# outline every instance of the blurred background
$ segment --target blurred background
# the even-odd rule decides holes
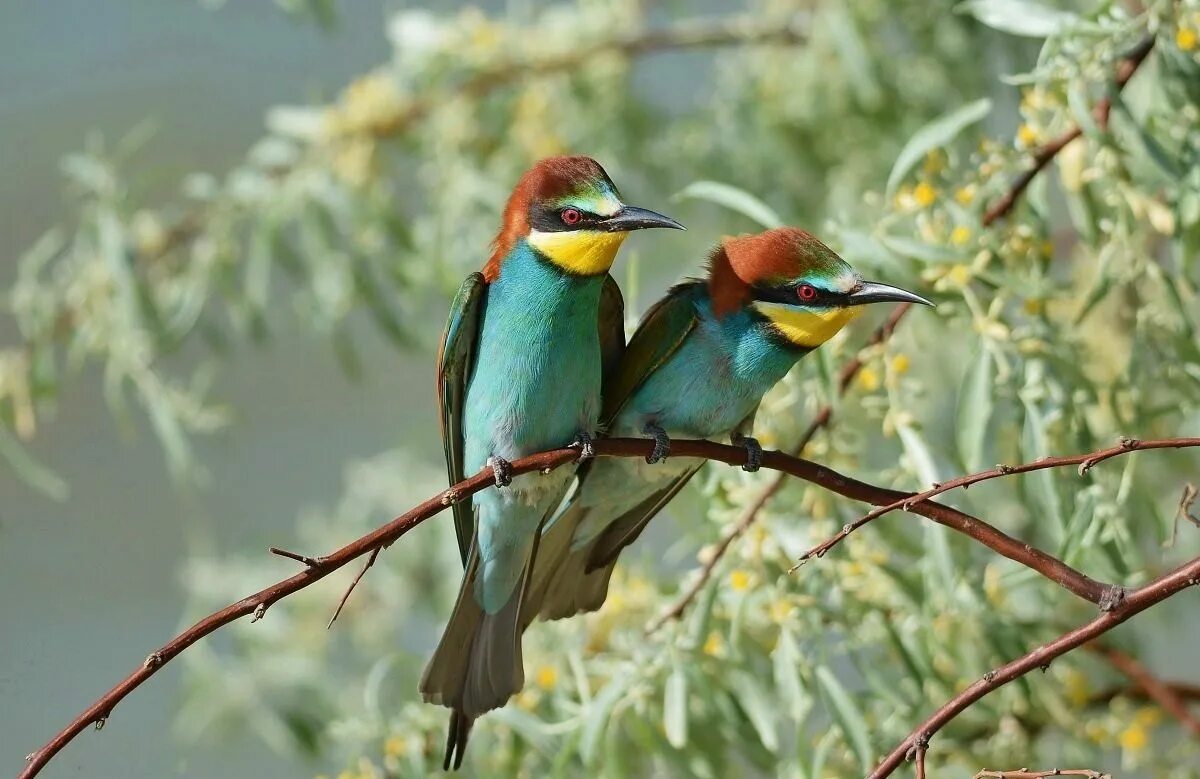
[[[185,2],[52,0],[0,6],[0,279],[7,294],[0,339],[0,759],[7,771],[186,623],[294,571],[267,546],[322,554],[390,518],[444,485],[433,397],[433,353],[454,288],[484,257],[508,188],[534,158],[569,151],[598,157],[630,200],[680,217],[689,233],[630,240],[615,269],[631,322],[721,236],[785,222],[813,229],[863,272],[937,297],[938,313],[915,315],[886,347],[871,348],[833,428],[804,453],[862,478],[910,489],[972,468],[1107,445],[1118,435],[1195,435],[1200,422],[1197,296],[1200,192],[1196,2],[636,2]],[[840,553],[785,577],[791,559],[862,509],[806,485],[789,485],[720,565],[694,611],[645,640],[643,625],[668,604],[768,479],[714,468],[639,543],[604,613],[530,634],[526,694],[479,727],[469,775],[855,776],[967,680],[1086,618],[1090,612],[1054,587],[908,516],[885,519]],[[414,681],[446,615],[459,575],[449,522],[431,521],[384,554],[331,632],[324,627],[351,569],[194,648],[123,702],[100,734],[86,732],[49,766],[44,776],[421,776],[440,759],[444,711],[419,705]],[[949,771],[1074,763],[1135,776],[1200,775],[1196,743],[1099,661],[1085,657],[996,695],[936,742],[930,760]],[[1100,579],[1136,585],[1197,551],[1195,529],[1185,524],[1172,544],[1181,487],[1198,476],[1194,454],[1140,453],[1081,480],[1072,472],[989,486],[953,500]],[[879,321],[867,317],[795,371],[765,405],[763,444],[788,449],[822,403],[837,400],[834,377]],[[1195,595],[1187,592],[1112,637],[1166,680],[1194,685]],[[1012,219],[988,230],[979,219],[1036,147],[1078,121],[1086,132],[1034,186]],[[1103,129],[1087,118],[1124,52],[1149,34],[1156,48]]]

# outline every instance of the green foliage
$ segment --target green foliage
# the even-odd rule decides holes
[[[400,347],[423,346],[412,324],[440,307],[423,304],[479,263],[507,185],[532,158],[571,148],[602,158],[625,190],[680,196],[699,243],[776,221],[817,227],[856,268],[935,296],[936,312],[915,311],[888,343],[861,352],[865,365],[844,401],[836,397],[837,366],[854,355],[868,329],[857,326],[796,369],[765,401],[758,434],[765,446],[790,449],[821,404],[834,402],[836,423],[805,454],[867,480],[914,489],[964,469],[1092,449],[1125,435],[1156,437],[1194,432],[1200,419],[1200,266],[1200,1],[1154,1],[1135,13],[1116,1],[1051,6],[1017,1],[808,3],[768,0],[714,23],[730,50],[686,56],[692,97],[667,106],[647,55],[698,30],[675,20],[653,35],[645,8],[634,0],[597,0],[499,16],[399,11],[388,22],[394,60],[351,84],[335,104],[273,110],[269,133],[227,177],[191,176],[178,205],[150,210],[119,176],[129,149],[93,147],[63,163],[77,197],[78,223],[33,246],[10,301],[26,341],[0,361],[1,452],[46,486],[55,482],[14,447],[32,434],[66,376],[88,361],[102,365],[114,410],[134,394],[180,473],[190,464],[189,437],[222,421],[202,378],[179,378],[168,358],[193,340],[218,345],[262,338],[280,325],[287,299],[295,321],[352,355],[352,332],[368,319]],[[786,575],[795,557],[865,510],[802,483],[787,483],[733,548],[683,618],[646,638],[642,628],[687,581],[669,570],[696,555],[702,561],[762,489],[763,477],[714,467],[661,523],[675,540],[664,555],[632,549],[602,612],[565,623],[537,624],[526,637],[527,690],[477,726],[470,761],[481,775],[855,776],[963,685],[1092,615],[1067,592],[937,526],[898,513],[855,535],[826,558]],[[262,623],[228,630],[228,645],[190,650],[182,728],[195,736],[221,728],[254,731],[275,748],[315,754],[348,777],[424,776],[441,758],[445,712],[418,702],[415,681],[454,593],[458,565],[448,520],[409,536],[380,557],[332,631],[324,631],[332,590],[312,590],[274,606]],[[931,768],[956,774],[1044,761],[1173,776],[1200,763],[1200,750],[1094,657],[1071,655],[1041,676],[1009,685],[958,717],[930,746]],[[1194,534],[1169,547],[1177,497],[1195,458],[1157,451],[1105,463],[1086,475],[1049,470],[946,497],[1098,578],[1133,586],[1198,548]],[[301,521],[297,547],[325,550],[430,494],[442,477],[431,453],[390,453],[352,468],[342,504]],[[266,565],[259,556],[195,561],[188,578],[198,613],[261,585]],[[982,213],[1030,163],[1030,151],[1078,123],[1084,132],[1027,191],[1011,217],[984,228]],[[1119,58],[1148,33],[1157,39],[1151,57],[1120,97],[1110,87]],[[1135,652],[1171,637],[1171,625],[1148,615],[1113,638]],[[806,31],[806,43],[757,45],[755,35],[768,28]],[[1114,101],[1107,128],[1092,113],[1104,96]]]

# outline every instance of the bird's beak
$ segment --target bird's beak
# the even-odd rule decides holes
[[[849,301],[851,305],[857,305],[880,302],[899,302],[920,304],[933,307],[935,305],[926,299],[913,293],[897,287],[881,283],[862,281],[849,292]]]
[[[624,206],[616,214],[603,220],[596,225],[599,230],[610,232],[625,232],[642,229],[653,228],[668,228],[682,230],[686,229],[674,219],[650,210],[633,206]]]

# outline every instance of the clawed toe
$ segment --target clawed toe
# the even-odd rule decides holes
[[[731,437],[732,444],[743,446],[747,452],[747,462],[741,466],[744,471],[751,472],[755,472],[759,470],[761,466],[763,454],[763,450],[756,438],[748,436],[735,435]]]
[[[670,439],[666,432],[661,426],[652,423],[646,425],[643,430],[647,434],[651,435],[654,440],[654,447],[652,453],[646,457],[647,464],[654,464],[666,459],[670,451]]]
[[[576,436],[575,440],[570,444],[570,447],[579,449],[580,454],[577,461],[582,462],[594,458],[595,452],[593,438],[587,431],[580,431]]]
[[[488,457],[487,464],[492,470],[496,487],[506,487],[510,485],[512,480],[512,467],[510,462],[498,456]]]

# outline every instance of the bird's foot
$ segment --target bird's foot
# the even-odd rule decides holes
[[[512,480],[512,467],[510,462],[498,456],[493,455],[487,459],[487,464],[492,470],[496,487],[506,487],[510,485]]]
[[[654,447],[652,453],[646,457],[646,463],[653,464],[665,460],[669,454],[671,444],[670,439],[665,430],[660,426],[651,422],[643,428],[643,432],[652,436],[654,440]]]
[[[576,462],[583,462],[594,458],[595,454],[593,438],[589,432],[581,430],[576,436],[570,447],[579,449],[579,456]]]
[[[763,452],[761,445],[756,438],[749,436],[735,435],[731,437],[731,442],[735,445],[744,447],[747,452],[747,462],[741,466],[744,471],[751,472],[755,472],[759,470],[762,462]]]

